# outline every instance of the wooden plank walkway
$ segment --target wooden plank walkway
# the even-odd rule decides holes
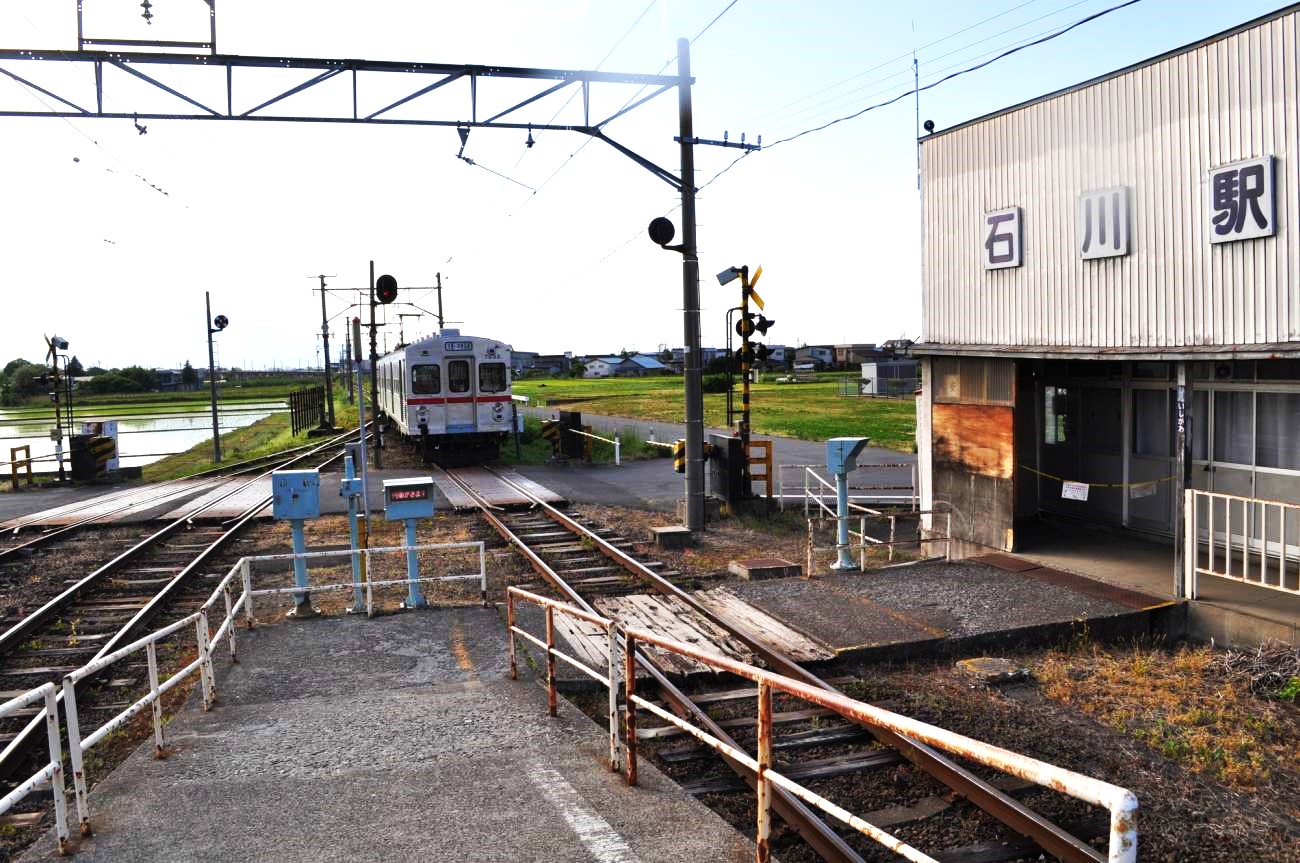
[[[643,594],[597,598],[594,603],[600,613],[636,628],[645,629],[736,661],[757,665],[756,657],[746,646],[675,597]],[[835,657],[834,651],[785,625],[775,618],[723,589],[694,592],[695,598],[721,618],[753,638],[802,662],[826,660]],[[605,671],[606,635],[602,628],[556,613],[555,624],[558,635],[567,643],[570,653],[596,670]],[[668,673],[680,676],[713,673],[708,665],[650,646],[647,651]]]
[[[174,481],[165,485],[149,485],[108,492],[99,496],[33,513],[0,523],[0,531],[11,529],[15,527],[40,525],[59,526],[76,523],[88,518],[98,517],[102,523],[140,521],[143,514],[202,492],[221,482],[220,479],[202,478]]]
[[[167,513],[164,517],[170,519],[185,517],[207,504],[218,499],[247,484],[245,487],[201,513],[199,518],[223,519],[235,517],[241,514],[260,500],[266,500],[272,496],[272,482],[270,476],[257,479],[251,482],[247,477],[227,480],[194,500],[189,501]],[[262,514],[269,514],[271,504],[267,503]]]
[[[516,484],[547,503],[554,505],[565,505],[568,501],[562,496],[514,471],[505,470],[494,473],[482,468],[458,468],[447,472],[457,479],[468,484],[474,492],[494,506],[506,508],[525,508],[532,505],[532,501],[502,480]],[[447,497],[452,508],[458,510],[474,509],[477,505],[471,496],[450,480],[436,472],[433,478],[438,487]]]

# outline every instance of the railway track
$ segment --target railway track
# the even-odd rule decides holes
[[[346,435],[313,446],[277,463],[216,499],[160,526],[154,525],[146,534],[79,579],[69,579],[54,597],[0,633],[0,688],[6,698],[49,681],[60,685],[65,674],[123,646],[150,624],[165,626],[188,615],[206,599],[212,589],[205,581],[219,570],[212,562],[251,524],[272,498],[258,499],[233,518],[216,523],[200,522],[203,512],[276,470],[310,459],[323,468],[343,455],[340,445]],[[147,686],[142,663],[128,664],[114,671],[121,677],[87,681],[78,691],[78,707],[95,718],[114,715],[137,698],[139,690]],[[21,715],[0,723],[0,784],[26,770],[30,747],[44,732],[39,716],[32,721]],[[32,549],[26,549],[0,560],[11,573],[25,565],[30,569]],[[158,655],[164,671],[183,659],[179,652],[163,650]],[[75,538],[63,535],[62,542],[74,542]]]
[[[1039,858],[1044,852],[1064,861],[1104,861],[1107,857],[1085,840],[1105,832],[1105,822],[1090,818],[1062,827],[1015,799],[1023,784],[986,780],[931,747],[882,727],[850,722],[825,723],[821,712],[790,709],[773,717],[781,733],[774,744],[785,774],[809,782],[843,782],[892,772],[886,791],[889,800],[920,798],[908,813],[892,807],[900,823],[971,816],[970,804],[985,813],[993,843],[952,847],[937,857],[945,863],[986,863]],[[592,614],[602,613],[592,604],[598,596],[647,588],[681,603],[751,651],[756,664],[821,689],[839,693],[834,681],[822,680],[803,666],[713,612],[677,583],[684,579],[659,563],[638,561],[626,541],[612,540],[601,529],[587,526],[503,478],[533,504],[527,514],[505,514],[477,495],[468,483],[457,483],[480,502],[479,511],[492,529],[523,556],[545,584],[559,598]],[[668,708],[730,746],[740,748],[735,735],[748,738],[757,721],[749,708],[756,690],[725,683],[689,694],[676,684],[653,656],[639,649],[634,660]],[[755,782],[752,770],[726,757],[675,744],[664,747],[663,765],[693,793],[715,796],[753,792]],[[860,863],[879,848],[854,845],[793,795],[773,785],[771,806],[790,831],[822,860]],[[897,789],[897,771],[904,771],[913,788],[930,789],[918,794]],[[672,738],[672,731],[639,729],[638,739]],[[720,757],[733,775],[718,776],[714,768]],[[718,721],[710,713],[721,708],[730,715]]]

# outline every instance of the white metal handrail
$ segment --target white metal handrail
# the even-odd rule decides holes
[[[860,516],[858,520],[859,530],[849,529],[850,538],[856,540],[860,571],[866,571],[866,556],[868,548],[880,546],[886,548],[889,563],[895,560],[895,547],[903,545],[916,545],[922,547],[929,543],[944,543],[944,559],[951,560],[952,550],[952,509],[931,509],[897,513],[875,513],[875,518],[888,520],[889,526],[888,539],[881,539],[870,535],[867,531],[868,516]],[[924,530],[915,538],[899,539],[897,535],[897,523],[899,519],[917,518],[919,522],[923,517],[941,515],[945,517],[945,529],[943,535],[924,536]],[[826,522],[836,520],[833,512],[827,517],[811,517],[807,519],[807,535],[805,544],[806,574],[812,575],[814,553],[821,551],[836,551],[838,546],[819,546],[815,544],[816,527],[824,526]]]
[[[611,768],[616,769],[619,747],[615,697],[619,682],[616,632],[624,634],[622,682],[626,688],[623,754],[628,784],[636,784],[636,710],[640,707],[752,770],[758,783],[757,840],[760,860],[767,860],[771,797],[770,784],[775,784],[908,860],[918,863],[937,863],[933,858],[772,769],[772,692],[780,692],[822,706],[845,718],[889,730],[906,737],[1108,810],[1111,819],[1107,863],[1137,863],[1136,796],[1127,789],[852,699],[846,696],[644,631],[514,587],[507,588],[508,636],[512,678],[517,678],[514,637],[521,635],[547,652],[548,707],[551,715],[556,715],[555,658],[562,658],[609,688]],[[699,662],[716,670],[731,673],[757,683],[759,707],[757,757],[731,746],[635,693],[633,658],[638,641]],[[608,676],[557,649],[554,643],[554,614],[558,612],[606,629]],[[545,642],[515,626],[514,601],[529,602],[546,611],[547,636]]]
[[[1197,599],[1201,574],[1294,595],[1300,595],[1300,504],[1186,488],[1184,506],[1184,588],[1188,598]]]
[[[780,508],[784,511],[786,499],[801,500],[804,506],[804,515],[808,518],[811,503],[816,503],[821,509],[829,511],[825,501],[835,499],[835,485],[816,471],[825,469],[825,465],[797,464],[777,465],[776,477],[777,497]],[[849,502],[851,510],[876,514],[875,510],[855,502],[860,501],[881,504],[908,504],[915,513],[919,499],[916,489],[916,466],[910,463],[863,464],[855,468],[855,472],[877,469],[892,469],[909,468],[912,473],[911,485],[907,487],[897,486],[850,486]],[[785,471],[794,469],[801,470],[803,486],[798,493],[785,493],[786,482]],[[888,494],[880,492],[900,491],[909,490],[908,494]],[[854,491],[875,493],[854,494]]]
[[[196,612],[136,640],[64,676],[63,695],[79,828],[84,837],[91,832],[84,753],[147,709],[151,709],[155,758],[164,756],[162,696],[196,673],[201,680],[203,710],[210,710],[216,699],[216,682],[211,655],[224,639],[232,662],[237,663],[236,624],[242,611],[249,629],[254,626],[254,596],[304,592],[298,587],[252,589],[252,562],[352,556],[352,550],[345,550],[281,554],[241,558],[235,563]],[[123,659],[144,650],[147,655],[150,691],[88,734],[82,735],[76,695],[76,683],[98,674]],[[485,544],[480,541],[410,546],[392,546],[363,549],[368,565],[373,554],[466,548],[478,551],[479,573],[465,575],[366,582],[371,587],[436,581],[479,580],[484,601],[487,593]],[[194,627],[197,657],[163,682],[158,675],[157,643],[190,627]],[[66,838],[66,815],[57,814],[63,803],[61,768],[57,776],[56,817],[64,820],[60,846]],[[339,584],[308,586],[309,591],[352,589],[355,585],[350,581]],[[54,717],[52,746],[57,745],[59,731]],[[16,702],[0,705],[0,717]],[[373,613],[373,592],[368,595],[369,610]],[[213,618],[218,619],[215,633],[209,628]],[[25,696],[34,701],[38,689]],[[55,764],[61,762],[61,752],[56,752]],[[56,691],[54,684],[48,684],[51,694]],[[238,597],[231,593],[238,586]],[[38,773],[33,782],[45,775]]]
[[[47,729],[48,760],[37,772],[20,783],[0,800],[0,814],[7,812],[17,803],[39,788],[51,784],[55,811],[55,823],[59,855],[67,854],[68,829],[57,700],[57,688],[51,681],[0,704],[0,718],[9,716],[40,701],[39,712],[27,727],[44,722]],[[27,734],[23,733],[8,746],[0,757],[3,761]]]

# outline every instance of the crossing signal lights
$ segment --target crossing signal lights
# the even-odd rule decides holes
[[[750,338],[755,331],[764,336],[775,323],[774,319],[768,319],[762,314],[746,313],[738,319],[735,328],[737,334],[746,339]]]
[[[398,295],[398,285],[397,280],[393,276],[385,274],[380,276],[376,281],[375,286],[375,295],[378,301],[383,304],[389,304],[395,301]]]
[[[764,362],[770,357],[770,350],[768,346],[760,343],[754,346],[753,351],[753,360],[759,362]]]
[[[229,322],[227,316],[220,314],[213,318],[213,324],[216,330],[223,330],[228,326]]]

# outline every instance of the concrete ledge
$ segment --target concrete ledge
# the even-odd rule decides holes
[[[1270,639],[1294,645],[1300,644],[1300,621],[1283,622],[1264,618],[1210,602],[1194,600],[1187,604],[1186,636],[1194,640],[1203,641],[1213,641],[1218,644],[1243,648],[1252,648]]]
[[[687,547],[694,544],[694,533],[688,528],[681,525],[671,525],[673,526],[656,527],[651,529],[651,538],[656,548],[661,549],[678,549]]]
[[[728,571],[741,578],[748,580],[758,580],[793,577],[801,577],[803,573],[802,566],[787,560],[776,558],[753,558],[739,561],[734,560],[728,563]]]

